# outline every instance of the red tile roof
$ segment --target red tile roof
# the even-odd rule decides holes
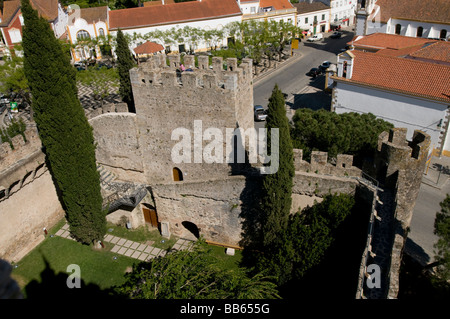
[[[450,1],[446,0],[377,0],[376,5],[380,6],[381,22],[385,23],[391,18],[395,18],[409,20],[413,20],[448,23],[450,22]]]
[[[411,37],[398,35],[394,34],[378,33],[374,33],[366,36],[357,36],[351,41],[346,44],[353,45],[357,48],[378,49],[389,49],[398,50],[420,45],[424,45],[428,43],[432,43],[438,41],[433,39]]]
[[[215,18],[242,15],[242,13],[236,1],[237,0],[204,0],[200,1],[195,1],[143,7],[127,9],[113,10],[109,12],[110,26],[111,30],[143,27],[170,24],[173,23],[200,20],[211,18]]]
[[[30,0],[32,7],[37,10],[40,15],[49,21],[54,21],[58,16],[58,0]],[[3,8],[3,14],[2,21],[0,24],[0,26],[7,26],[11,21],[19,10],[21,6],[21,0],[13,0],[11,1],[4,1]]]
[[[156,53],[160,51],[164,50],[164,47],[160,44],[155,43],[155,42],[148,41],[143,44],[138,46],[134,49],[134,52],[137,54],[149,54]]]
[[[107,22],[108,14],[108,8],[107,6],[103,6],[101,7],[81,8],[80,11],[80,18],[84,19],[88,23],[92,24],[93,22],[104,21],[102,22]],[[72,16],[76,12],[74,11],[68,16]]]
[[[355,50],[350,52],[355,56],[353,66],[352,79],[348,79],[338,78],[341,80],[350,82],[359,83],[375,87],[403,93],[410,95],[433,99],[446,102],[450,102],[450,66],[424,62],[415,60],[395,57],[381,55]]]
[[[275,10],[292,9],[293,7],[289,0],[260,0],[260,6],[261,8],[266,7],[270,7],[270,6],[274,7]]]
[[[450,64],[450,43],[445,41],[437,41],[436,43],[432,44],[414,52],[410,54],[411,57],[416,58],[436,61],[439,62],[445,62]]]
[[[21,1],[19,0],[15,0],[11,1],[5,1],[3,4],[3,14],[2,21],[0,24],[0,26],[7,26],[10,22],[13,17],[20,7],[21,5]]]

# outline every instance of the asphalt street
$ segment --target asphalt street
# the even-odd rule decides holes
[[[353,38],[353,32],[344,30],[342,38],[338,39],[333,39],[329,38],[330,33],[326,33],[323,41],[310,43],[304,40],[299,44],[299,49],[293,50],[302,55],[295,63],[291,63],[286,67],[282,67],[269,76],[262,79],[254,84],[254,104],[257,105],[267,106],[268,100],[276,83],[282,91],[288,95],[286,100],[292,99],[294,95],[299,93],[306,87],[318,81],[322,76],[315,79],[305,74],[312,68],[319,66],[324,61],[329,61],[336,64],[337,58],[337,54],[341,49],[345,47],[347,42]]]

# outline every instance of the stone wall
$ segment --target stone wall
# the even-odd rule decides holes
[[[130,73],[136,110],[136,117],[140,146],[143,151],[144,174],[149,184],[173,181],[173,168],[177,167],[181,172],[184,180],[195,181],[205,180],[229,175],[232,168],[227,162],[227,150],[225,146],[227,142],[226,129],[253,127],[253,106],[251,62],[246,60],[238,67],[235,59],[227,59],[228,70],[223,70],[222,63],[215,58],[212,70],[210,69],[207,56],[198,56],[198,69],[194,66],[193,57],[187,55],[183,58],[187,68],[191,68],[194,71],[178,71],[179,55],[169,56],[170,66],[166,66],[165,59],[157,56],[139,68],[132,69]],[[216,163],[207,163],[208,159],[203,158],[203,150],[212,141],[216,141],[221,149],[219,153],[214,153],[217,157]],[[172,151],[182,141],[192,148],[190,152],[175,151],[173,158]],[[217,130],[211,138],[201,135],[209,128],[217,129],[220,136],[216,136]],[[179,155],[188,154],[184,159]],[[171,134],[175,133],[186,133],[185,135]]]

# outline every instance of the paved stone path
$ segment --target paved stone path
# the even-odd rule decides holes
[[[104,241],[115,245],[110,251],[114,253],[143,261],[149,261],[154,258],[158,257],[162,257],[166,255],[167,251],[150,245],[132,241],[109,234],[104,236]],[[190,240],[179,238],[170,250],[187,250],[191,249],[194,242]],[[69,225],[65,224],[61,229],[56,232],[56,236],[59,236],[67,239],[74,240],[71,236],[69,230]]]

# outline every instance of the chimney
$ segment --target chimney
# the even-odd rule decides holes
[[[166,4],[165,3],[165,2],[166,1],[162,0],[162,5]]]

